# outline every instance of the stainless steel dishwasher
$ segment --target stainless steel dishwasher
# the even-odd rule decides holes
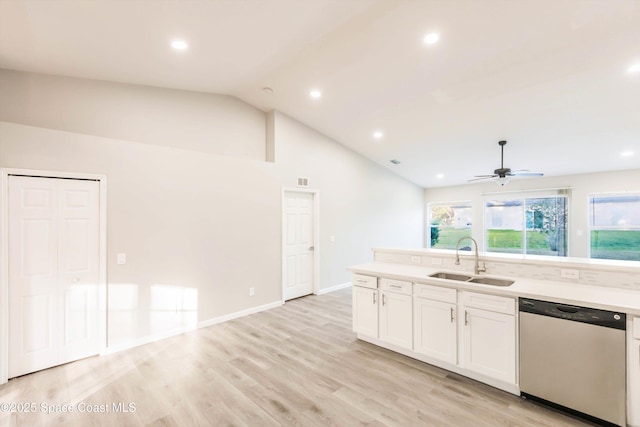
[[[587,418],[591,417],[624,427],[626,421],[626,349],[625,338],[626,314],[602,310],[521,298],[519,304],[520,350],[520,388],[522,396],[573,411]]]

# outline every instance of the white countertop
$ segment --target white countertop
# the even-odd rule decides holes
[[[440,271],[447,271],[458,274],[465,274],[476,276],[471,273],[454,270],[378,262],[373,262],[349,267],[351,272],[367,275],[378,276],[464,290],[476,291],[489,294],[537,299],[573,305],[579,305],[636,315],[640,315],[640,291],[619,288],[595,286],[543,280],[536,280],[519,277],[507,277],[490,274],[482,276],[511,279],[516,281],[512,285],[507,287],[495,286],[432,278],[427,276]]]

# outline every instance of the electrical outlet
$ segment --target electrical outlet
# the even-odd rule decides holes
[[[442,265],[442,259],[440,258],[432,258],[431,260],[431,264],[434,265]]]
[[[249,296],[254,296],[255,294],[255,289],[254,287],[250,287],[249,290]]]
[[[560,274],[562,278],[573,279],[579,279],[579,270],[571,269],[560,269]]]
[[[413,263],[420,264],[422,262],[422,258],[419,256],[411,256],[411,262]]]
[[[119,253],[118,252],[116,261],[118,265],[122,265],[126,264],[126,253]]]

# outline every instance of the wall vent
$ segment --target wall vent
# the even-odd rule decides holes
[[[300,187],[308,187],[309,185],[309,178],[307,177],[298,177],[297,180],[297,186]]]

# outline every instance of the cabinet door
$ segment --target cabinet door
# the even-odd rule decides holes
[[[363,334],[374,338],[378,338],[378,290],[374,289],[357,286],[353,286],[352,294],[353,310],[353,328],[354,332]]]
[[[394,345],[409,349],[412,349],[413,340],[412,315],[412,297],[409,295],[400,294],[392,292],[381,292],[380,321],[380,339]]]
[[[453,304],[422,298],[414,298],[414,351],[452,364],[457,364],[457,342],[456,319],[456,306]]]
[[[627,334],[628,338],[627,345],[627,394],[628,392],[627,401],[628,405],[627,410],[627,425],[635,427],[640,427],[640,316],[632,320],[628,315],[627,326]]]
[[[513,384],[516,384],[516,343],[515,316],[472,308],[464,307],[462,332],[461,349],[461,363],[462,367],[487,376]]]

